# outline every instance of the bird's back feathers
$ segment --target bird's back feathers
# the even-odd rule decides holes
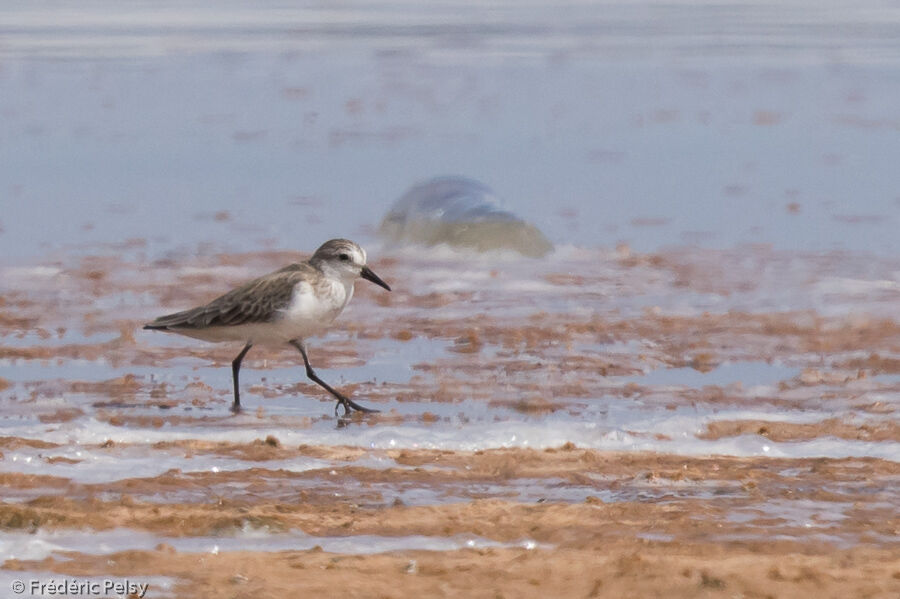
[[[162,330],[185,329],[199,329],[222,326],[234,326],[246,324],[268,323],[276,319],[281,311],[290,304],[296,284],[306,278],[320,277],[322,273],[308,263],[295,263],[253,280],[217,298],[205,305],[160,317],[145,325],[143,329]]]

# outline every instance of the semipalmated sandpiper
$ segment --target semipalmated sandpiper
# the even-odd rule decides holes
[[[239,372],[242,360],[254,345],[280,346],[288,343],[298,349],[304,360],[307,376],[338,399],[335,412],[340,404],[348,414],[351,409],[363,412],[377,411],[361,406],[334,389],[317,376],[309,362],[305,338],[323,333],[346,306],[352,297],[356,278],[362,277],[390,291],[390,287],[366,266],[366,251],[357,244],[345,239],[333,239],[320,246],[308,261],[292,264],[251,281],[202,306],[161,317],[145,325],[144,329],[168,331],[211,342],[241,342],[246,345],[232,362],[234,393],[233,411],[240,411]]]

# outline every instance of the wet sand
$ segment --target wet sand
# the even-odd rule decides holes
[[[898,298],[892,286],[861,296],[860,286],[876,287],[894,264],[874,265],[862,276],[853,257],[697,250],[638,255],[621,246],[616,251],[565,249],[546,262],[498,256],[465,261],[452,252],[383,254],[372,262],[396,292],[383,295],[359,283],[357,298],[332,335],[311,345],[319,374],[381,413],[335,419],[330,399],[303,378],[293,353],[261,349],[245,361],[245,414],[230,415],[230,362],[236,349],[141,332],[140,323],[157,314],[202,302],[256,273],[265,272],[295,258],[287,252],[262,252],[143,263],[139,256],[99,254],[32,268],[7,268],[1,303],[4,435],[0,438],[4,575],[164,579],[147,596],[275,597],[300,593],[362,597],[446,596],[475,597],[893,597],[900,593],[900,541],[897,403],[900,327],[887,316]],[[800,267],[806,275],[787,288],[783,279]]]

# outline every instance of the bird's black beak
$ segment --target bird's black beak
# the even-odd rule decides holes
[[[360,276],[365,279],[378,285],[391,292],[391,287],[387,284],[370,269],[366,266],[363,266],[361,270]]]

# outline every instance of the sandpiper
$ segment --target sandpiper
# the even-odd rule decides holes
[[[361,277],[390,291],[390,286],[366,266],[366,251],[357,244],[345,239],[334,239],[323,243],[308,261],[292,264],[251,281],[202,306],[161,317],[145,325],[144,329],[168,331],[211,342],[238,341],[246,344],[232,363],[234,392],[233,411],[240,412],[239,372],[242,359],[254,345],[291,345],[300,351],[304,361],[307,377],[336,397],[335,414],[341,405],[347,415],[351,409],[363,412],[377,412],[356,403],[334,389],[317,376],[309,362],[305,338],[323,333],[352,299],[355,279]]]

